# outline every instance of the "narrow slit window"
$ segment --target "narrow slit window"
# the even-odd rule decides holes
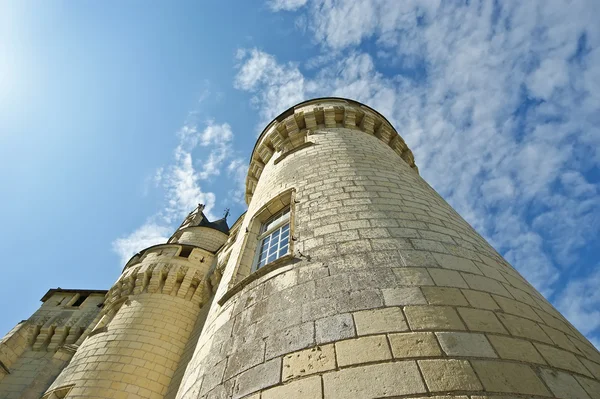
[[[178,257],[189,258],[193,249],[192,247],[183,247],[180,252]]]
[[[288,254],[289,250],[290,229],[289,220],[290,209],[287,207],[274,215],[261,225],[260,234],[258,238],[259,244],[257,250],[257,254],[253,270],[256,270]]]
[[[84,303],[84,302],[88,297],[88,295],[80,295],[79,298],[70,306],[77,307],[78,307]]]

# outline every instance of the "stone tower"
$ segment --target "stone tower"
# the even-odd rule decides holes
[[[232,398],[273,399],[318,398],[335,399],[446,395],[510,395],[570,398],[600,398],[600,353],[420,177],[411,152],[389,122],[375,110],[354,101],[337,98],[323,98],[304,102],[285,111],[263,130],[252,153],[246,184],[247,207],[204,327],[178,392],[177,398]],[[273,242],[286,249],[273,255]],[[290,239],[281,241],[287,227]]]
[[[169,395],[174,396],[193,348],[186,348],[193,334],[195,324],[203,321],[202,310],[210,297],[209,283],[206,278],[219,248],[227,241],[229,230],[224,219],[210,223],[204,216],[202,204],[190,214],[167,243],[149,247],[133,257],[126,265],[119,279],[107,293],[101,317],[78,349],[70,362],[48,390],[47,398],[163,398]]]
[[[420,177],[410,150],[388,121],[376,111],[358,102],[337,97],[306,101],[287,110],[266,127],[253,149],[246,181],[247,211],[229,228],[224,220],[209,223],[200,207],[189,216],[166,244],[151,246],[133,257],[108,293],[101,311],[75,341],[64,331],[57,339],[41,337],[58,352],[70,351],[36,388],[45,398],[135,398],[238,399],[359,398],[455,396],[462,399],[507,398],[600,398],[600,353]],[[8,338],[27,348],[27,338]],[[4,391],[0,368],[0,399]],[[0,340],[0,356],[6,339]]]

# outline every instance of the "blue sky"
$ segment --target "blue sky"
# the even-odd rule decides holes
[[[119,274],[125,259],[146,246],[162,241],[198,202],[206,203],[209,215],[220,217],[230,207],[233,221],[244,209],[242,196],[246,165],[257,134],[270,119],[293,104],[314,96],[345,96],[367,103],[388,117],[412,149],[423,177],[598,346],[600,342],[600,253],[598,242],[600,226],[600,25],[600,8],[595,0],[509,2],[282,0],[223,2],[54,2],[0,1],[0,166],[2,282],[0,293],[0,335],[31,314],[48,288],[109,288]]]

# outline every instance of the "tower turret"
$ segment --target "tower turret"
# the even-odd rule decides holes
[[[465,397],[519,397],[600,398],[600,353],[420,177],[411,151],[384,116],[361,103],[339,98],[324,98],[305,102],[288,109],[265,128],[252,152],[246,184],[248,206],[201,335],[178,392],[177,398],[393,398],[445,395]]]
[[[85,398],[90,397],[164,398],[171,384],[175,384],[174,394],[182,375],[176,376],[177,369],[183,370],[186,364],[181,364],[182,359],[190,359],[184,355],[184,349],[195,326],[202,308],[207,304],[210,297],[210,287],[206,275],[213,265],[217,250],[226,242],[229,232],[226,221],[209,222],[203,212],[203,205],[199,205],[185,220],[168,242],[147,248],[134,256],[126,265],[120,277],[108,292],[99,322],[86,334],[72,360],[48,390],[45,397],[51,398],[58,392],[65,397]]]

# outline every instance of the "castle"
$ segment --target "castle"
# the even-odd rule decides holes
[[[343,98],[321,98],[300,103],[281,114],[265,128],[253,149],[246,179],[247,211],[230,228],[225,220],[208,221],[201,206],[191,213],[166,243],[146,248],[129,260],[117,281],[108,291],[51,289],[44,295],[40,309],[0,340],[0,398],[212,398],[253,399],[426,397],[446,395],[463,398],[600,398],[600,353],[420,177],[412,153],[386,118],[366,105]]]

